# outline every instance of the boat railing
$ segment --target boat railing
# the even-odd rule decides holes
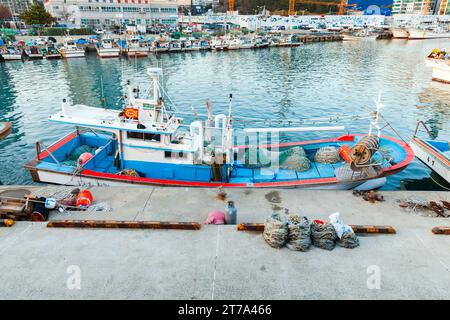
[[[426,131],[430,137],[431,138],[433,138],[434,137],[426,124],[421,120],[417,121],[417,122],[413,137],[417,137],[418,130],[421,125],[423,126],[423,127]]]
[[[37,159],[40,161],[40,154],[42,149],[47,152],[49,156],[53,159],[58,166],[61,166],[61,164],[48,148],[40,141],[37,141],[36,144]]]

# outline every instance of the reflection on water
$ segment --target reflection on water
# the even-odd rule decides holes
[[[144,88],[147,84],[146,67],[159,66],[164,68],[163,87],[179,110],[189,112],[193,106],[200,113],[205,113],[205,99],[210,98],[215,113],[226,112],[228,94],[233,93],[233,110],[235,115],[271,119],[293,119],[341,114],[346,115],[366,112],[380,92],[384,106],[383,115],[407,142],[411,138],[417,119],[425,120],[434,135],[441,139],[450,139],[450,85],[431,82],[431,70],[425,66],[424,57],[435,47],[448,47],[450,42],[446,40],[414,41],[392,40],[310,44],[297,48],[280,48],[223,52],[195,52],[152,56],[147,59],[97,59],[93,54],[84,59],[53,61],[41,61],[15,62],[0,64],[0,121],[11,121],[14,125],[13,133],[5,140],[0,141],[0,180],[5,184],[21,184],[32,183],[29,175],[22,167],[25,162],[34,156],[34,144],[37,139],[49,144],[72,128],[46,122],[47,117],[59,109],[63,97],[74,103],[101,107],[103,95],[111,109],[120,107],[119,99],[124,95],[123,87],[128,79]],[[388,179],[385,189],[440,189],[430,177],[430,170],[416,159],[406,170]],[[345,121],[346,131],[364,133],[368,128],[367,120]],[[336,133],[324,132],[282,135],[282,140],[317,138]],[[185,121],[193,120],[194,116],[186,115]],[[396,135],[387,128],[385,134]]]

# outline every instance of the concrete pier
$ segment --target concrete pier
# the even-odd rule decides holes
[[[227,200],[233,200],[238,210],[238,222],[263,222],[272,212],[288,212],[305,215],[312,219],[328,219],[329,214],[339,211],[345,224],[392,225],[398,234],[359,236],[360,246],[355,249],[335,248],[332,252],[313,247],[307,252],[295,252],[288,249],[273,249],[265,243],[260,233],[236,231],[235,225],[204,226],[198,231],[175,230],[71,229],[46,228],[46,223],[20,222],[9,228],[0,227],[0,299],[84,299],[88,298],[149,299],[411,299],[450,299],[450,236],[432,234],[431,229],[436,226],[450,226],[450,219],[431,217],[429,212],[416,212],[400,207],[398,201],[408,198],[427,200],[450,200],[449,192],[382,192],[386,201],[372,204],[345,191],[271,190],[225,190]],[[59,213],[53,212],[49,219],[129,220],[138,221],[190,221],[203,222],[211,210],[225,210],[226,202],[217,197],[217,189],[154,188],[93,188],[94,202],[109,205],[111,211]],[[34,192],[51,193],[51,187],[30,187]]]

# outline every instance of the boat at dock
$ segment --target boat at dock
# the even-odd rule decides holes
[[[227,43],[225,40],[218,38],[213,38],[210,43],[211,49],[217,51],[221,51],[228,50],[229,45]]]
[[[436,173],[449,183],[450,183],[450,141],[437,140],[427,139],[423,139],[418,136],[418,130],[420,125],[422,125],[431,137],[431,133],[426,125],[421,120],[417,124],[415,132],[413,137],[410,143],[410,145],[416,157],[427,166]]]
[[[5,138],[11,133],[12,127],[12,123],[10,122],[0,122],[0,139],[4,139]]]
[[[96,49],[97,53],[100,58],[104,58],[119,57],[120,53],[120,48],[115,44],[113,39],[111,37],[105,36],[100,39],[100,40],[96,45]]]
[[[59,48],[59,51],[62,57],[67,59],[68,58],[80,58],[85,57],[85,51],[83,48],[79,48],[75,40],[69,36],[64,37],[64,41],[63,45]]]
[[[22,60],[22,58],[23,52],[21,48],[11,45],[0,48],[0,60],[7,61],[15,61]]]
[[[211,105],[207,107],[208,113],[203,120],[196,114],[197,119],[188,125],[183,124],[182,113],[165,106],[159,81],[163,71],[158,68],[150,68],[146,71],[151,80],[150,88],[143,93],[128,82],[126,88],[126,97],[122,110],[95,108],[83,105],[71,105],[64,99],[61,111],[49,117],[50,122],[75,126],[75,130],[48,147],[38,141],[36,145],[37,156],[25,165],[34,181],[68,185],[148,185],[192,187],[263,188],[313,188],[350,189],[377,181],[384,181],[385,177],[403,170],[415,156],[407,143],[382,135],[378,123],[381,106],[377,101],[377,111],[371,115],[369,134],[342,134],[323,139],[291,142],[279,142],[275,137],[281,132],[345,131],[343,126],[318,126],[315,118],[313,127],[292,127],[296,123],[305,123],[291,119],[286,127],[234,127],[242,118],[257,126],[257,120],[233,116],[232,111],[232,96],[230,96],[227,114],[213,114]],[[265,134],[270,135],[270,140],[249,143],[255,135],[260,138]]]
[[[42,49],[43,55],[45,59],[50,60],[54,60],[61,59],[62,57],[60,53],[56,48],[53,43],[48,43],[45,48]]]
[[[441,39],[450,38],[450,32],[448,29],[444,29],[441,27],[437,28],[430,29],[414,28],[409,28],[407,29],[408,35],[408,40],[416,40],[437,39]]]
[[[434,49],[431,54],[427,57],[425,61],[427,66],[432,68],[432,80],[444,83],[450,84],[450,53],[448,49]]]
[[[37,46],[31,46],[29,47],[24,49],[24,53],[28,59],[32,60],[36,60],[43,59],[44,56],[41,48]]]
[[[148,56],[149,49],[141,43],[140,39],[136,36],[131,36],[127,38],[126,43],[125,53],[127,57],[131,58],[135,58],[146,57]]]
[[[397,27],[392,29],[393,38],[396,39],[408,39],[409,37],[409,31],[404,27]]]

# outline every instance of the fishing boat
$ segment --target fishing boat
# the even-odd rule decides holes
[[[119,57],[120,53],[120,49],[116,44],[115,46],[114,40],[110,37],[106,36],[101,38],[100,42],[97,43],[96,48],[97,53],[100,58],[104,58]]]
[[[78,47],[76,41],[72,38],[70,36],[66,36],[64,39],[63,45],[59,48],[59,51],[62,57],[67,59],[68,58],[80,58],[85,57],[85,50],[81,48]]]
[[[222,114],[213,115],[211,105],[207,107],[208,113],[204,120],[199,118],[186,126],[176,112],[166,107],[161,92],[159,81],[163,71],[158,68],[149,68],[147,72],[151,80],[150,88],[144,93],[127,83],[127,92],[122,111],[103,108],[95,108],[83,105],[70,105],[64,98],[61,111],[49,117],[49,122],[75,126],[75,130],[48,147],[38,141],[36,145],[37,156],[25,165],[34,181],[68,185],[147,185],[191,187],[262,188],[316,188],[349,189],[377,181],[385,181],[385,177],[403,170],[415,156],[407,143],[382,135],[378,122],[381,104],[377,104],[377,111],[372,117],[368,134],[345,134],[318,140],[287,142],[277,142],[275,136],[280,132],[305,132],[345,130],[340,126],[332,126],[265,128],[234,128],[233,124],[239,117],[232,116],[232,95],[229,99],[228,115]],[[271,141],[254,143],[255,133],[260,137],[265,134],[271,133]]]
[[[44,58],[48,60],[54,60],[61,59],[61,57],[62,57],[60,53],[56,48],[53,43],[48,43],[45,48],[42,50]]]
[[[393,37],[395,39],[407,39],[409,38],[409,34],[408,30],[404,27],[397,27],[392,29]]]
[[[435,48],[432,52],[425,60],[427,66],[432,68],[432,80],[444,83],[450,84],[450,52],[446,49],[439,49]]]
[[[226,43],[228,47],[228,50],[237,50],[241,49],[241,42],[239,38],[233,37],[234,38],[229,38],[225,40]]]
[[[416,157],[450,184],[450,141],[436,140],[430,140],[423,139],[418,136],[418,130],[420,125],[422,125],[428,133],[430,137],[432,136],[430,131],[423,121],[418,121],[412,140],[410,141],[410,145]]]
[[[178,52],[182,50],[181,46],[181,42],[177,40],[173,40],[169,42],[169,47],[168,51],[171,52]]]
[[[211,47],[211,49],[217,51],[221,51],[228,50],[228,44],[223,40],[219,38],[214,38],[216,39],[212,39],[210,43]]]
[[[43,59],[43,54],[42,49],[37,46],[30,46],[24,50],[24,54],[26,55],[28,59],[32,60],[36,60]]]
[[[0,122],[0,139],[3,139],[7,137],[11,132],[12,124],[9,122]]]
[[[151,52],[156,53],[168,52],[169,50],[169,42],[161,40],[157,40],[157,41],[152,42],[150,49]]]
[[[7,46],[0,48],[0,60],[7,61],[13,61],[22,60],[22,53],[23,55],[22,49],[19,48],[12,45],[8,46]]]
[[[210,42],[208,40],[202,39],[200,42],[200,50],[207,50],[211,49]]]
[[[127,38],[127,45],[125,51],[126,56],[130,58],[134,58],[147,57],[148,55],[148,48],[142,45],[138,36],[132,36]]]
[[[436,25],[432,26],[421,26],[410,28],[407,29],[408,33],[408,40],[416,40],[435,39],[439,39],[450,38],[450,32],[447,27],[446,27],[439,25]]]

